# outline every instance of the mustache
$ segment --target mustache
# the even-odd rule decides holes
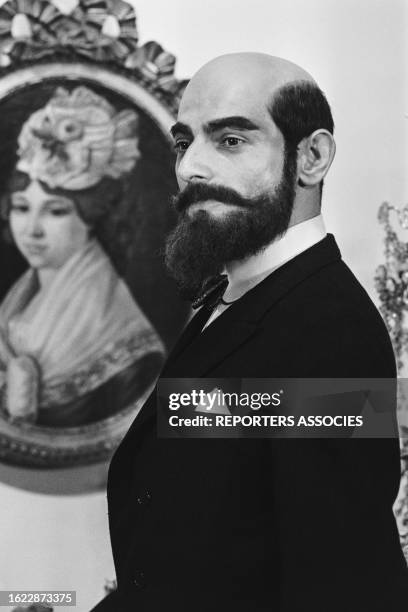
[[[232,205],[244,208],[249,208],[252,204],[252,198],[246,198],[231,188],[199,182],[194,182],[188,184],[185,188],[176,195],[171,198],[171,202],[177,212],[181,213],[187,210],[192,204],[213,200]]]

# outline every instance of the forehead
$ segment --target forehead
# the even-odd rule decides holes
[[[240,74],[235,71],[229,74],[219,74],[215,73],[198,75],[192,80],[186,89],[181,102],[178,115],[178,120],[190,126],[194,131],[209,122],[223,117],[238,116],[247,118],[258,125],[260,129],[273,130],[275,126],[269,112],[268,108],[273,96],[273,87],[263,79],[256,79]]]

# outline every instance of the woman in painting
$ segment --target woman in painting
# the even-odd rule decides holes
[[[29,264],[29,268],[10,290],[0,306],[0,378],[2,412],[10,419],[31,421],[39,425],[58,427],[87,424],[113,415],[145,393],[157,375],[164,353],[163,345],[148,319],[135,302],[120,275],[126,252],[126,224],[119,210],[127,174],[133,170],[138,158],[136,113],[130,110],[116,112],[109,102],[88,88],[81,86],[70,92],[60,87],[45,107],[35,112],[23,125],[18,142],[18,162],[3,203],[3,212],[7,217],[14,242]]]

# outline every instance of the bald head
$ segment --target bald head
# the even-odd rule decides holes
[[[276,91],[284,85],[296,82],[307,82],[316,85],[314,79],[305,70],[288,60],[260,53],[235,53],[218,57],[205,64],[192,78],[184,93],[181,103],[180,110],[188,109],[190,104],[205,103],[214,104],[220,95],[225,101],[226,94],[233,98],[250,95],[252,99],[257,99],[259,105],[269,103]]]
[[[293,81],[300,80],[315,82],[311,75],[301,67],[285,59],[261,53],[253,53],[248,52],[242,53],[226,54],[213,59],[200,68],[192,78],[191,83],[198,82],[203,79],[208,82],[209,80],[226,79],[234,79],[245,80],[246,83],[260,81],[268,84],[270,88],[277,87]]]

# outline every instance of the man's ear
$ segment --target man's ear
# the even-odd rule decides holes
[[[323,180],[329,169],[333,160],[335,154],[336,148],[335,142],[331,133],[324,129],[319,129],[312,133],[309,137],[305,138],[300,142],[298,150],[298,181],[300,186],[307,188],[317,185]]]

